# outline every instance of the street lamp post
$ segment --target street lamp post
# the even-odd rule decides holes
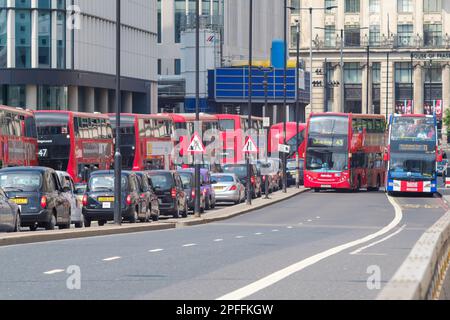
[[[296,73],[297,77],[296,82],[296,110],[295,114],[296,120],[296,156],[297,162],[296,183],[296,188],[299,189],[300,187],[300,166],[299,143],[299,88],[299,84],[300,76],[299,78],[300,62],[300,22],[296,21],[297,25],[296,26],[296,68],[297,68]],[[301,114],[303,120],[303,111]]]
[[[121,115],[121,41],[121,0],[116,0],[116,132],[115,143],[114,170],[115,181],[114,185],[115,189],[114,206],[114,221],[116,225],[120,225],[122,221],[122,217],[121,181],[121,172],[122,158],[120,149],[121,141],[120,137]]]
[[[369,63],[370,65],[370,45],[368,44],[366,49],[367,53],[367,57],[366,76],[366,114],[369,114],[369,91],[370,71],[369,73],[370,68]]]
[[[196,0],[196,28],[195,32],[196,36],[196,49],[195,47],[196,55],[196,76],[195,74],[196,82],[196,104],[195,106],[197,133],[199,129],[200,116],[199,114],[200,94],[199,96],[200,88],[200,72],[199,68],[200,64],[200,0]],[[200,198],[201,190],[200,181],[201,183],[200,174],[201,169],[200,167],[200,163],[198,163],[197,155],[194,155],[195,169],[195,217],[201,217]]]
[[[263,115],[264,119],[266,116],[266,112],[268,109],[268,74],[271,70],[271,68],[269,68],[269,70],[264,71],[264,82],[263,80],[264,92],[265,102],[264,106]],[[269,199],[269,177],[267,174],[265,177],[265,199]],[[268,148],[268,144],[269,134],[267,134],[266,145],[266,162],[267,160]]]
[[[249,130],[248,135],[248,139],[250,139],[250,136],[252,125],[252,68],[253,60],[252,62],[253,48],[253,0],[250,0],[249,5],[250,6],[249,13],[249,63],[248,69],[249,67],[248,82],[248,126]],[[251,173],[250,154],[247,154],[247,186],[246,184],[247,205],[251,205],[252,203]]]

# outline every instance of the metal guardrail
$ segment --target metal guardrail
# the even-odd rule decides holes
[[[403,264],[386,286],[377,298],[377,300],[435,300],[439,299],[445,278],[450,266],[450,210],[442,218],[423,234]]]

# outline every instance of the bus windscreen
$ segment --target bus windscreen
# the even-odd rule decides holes
[[[434,118],[424,117],[395,117],[392,124],[391,141],[436,141],[436,137],[435,124]]]

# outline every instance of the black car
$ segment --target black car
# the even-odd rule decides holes
[[[188,170],[181,170],[179,172],[183,185],[184,190],[185,190],[188,202],[188,206],[190,210],[195,210],[196,190],[195,191],[194,173]],[[202,214],[205,210],[206,205],[206,201],[204,193],[200,193],[200,211]]]
[[[297,176],[297,172],[298,168],[297,161],[296,159],[291,159],[287,161],[287,168],[286,172],[287,176],[287,187],[291,186],[296,185]],[[299,174],[300,172],[299,184],[302,185],[304,184],[304,160],[300,158],[299,162],[300,166]]]
[[[99,171],[92,173],[88,183],[85,195],[83,197],[83,209],[84,223],[86,227],[90,227],[92,221],[98,221],[99,226],[102,226],[109,221],[114,221],[115,184],[114,171]],[[145,219],[147,213],[147,209],[142,207],[140,188],[138,179],[135,173],[123,170],[121,180],[121,199],[121,215],[122,219],[131,223],[135,223],[140,219]]]
[[[141,218],[141,222],[145,221],[147,222],[150,218],[155,222],[159,220],[160,212],[159,207],[159,203],[158,198],[154,190],[151,180],[147,174],[143,172],[136,172],[136,175],[139,181],[140,187],[142,206],[144,206],[148,212],[148,216],[143,220]]]
[[[251,172],[247,176],[247,164],[230,164],[228,165],[224,165],[223,172],[226,173],[235,174],[239,179],[245,187],[250,176],[252,198],[261,197],[262,193],[262,179],[258,169],[255,164],[251,164],[250,167]]]
[[[16,204],[10,200],[0,187],[0,232],[19,232],[21,227],[20,210],[17,204]]]
[[[151,179],[156,194],[159,200],[159,206],[161,214],[166,215],[171,215],[175,218],[178,218],[179,216],[186,217],[188,216],[188,202],[186,193],[183,187],[183,184],[180,175],[175,171],[150,171],[148,174]]]
[[[10,200],[17,204],[21,213],[21,225],[35,231],[38,227],[42,227],[48,230],[52,230],[57,226],[61,229],[70,228],[71,222],[71,205],[63,193],[71,190],[63,190],[57,174],[53,169],[41,167],[30,167],[22,168],[18,168],[9,168],[0,170],[0,185],[3,189]]]

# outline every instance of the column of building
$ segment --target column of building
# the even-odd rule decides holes
[[[450,63],[448,62],[443,65],[442,70],[442,79],[443,101],[443,106],[442,104],[443,116],[445,117],[447,111],[450,110]],[[442,135],[443,133],[443,142],[447,145],[448,138],[447,135],[449,128],[444,125],[446,124],[443,124]]]
[[[423,63],[419,62],[415,62],[413,65],[413,71],[414,93],[414,109],[415,113],[423,113],[424,95],[424,82],[423,75],[424,77],[423,70]]]

